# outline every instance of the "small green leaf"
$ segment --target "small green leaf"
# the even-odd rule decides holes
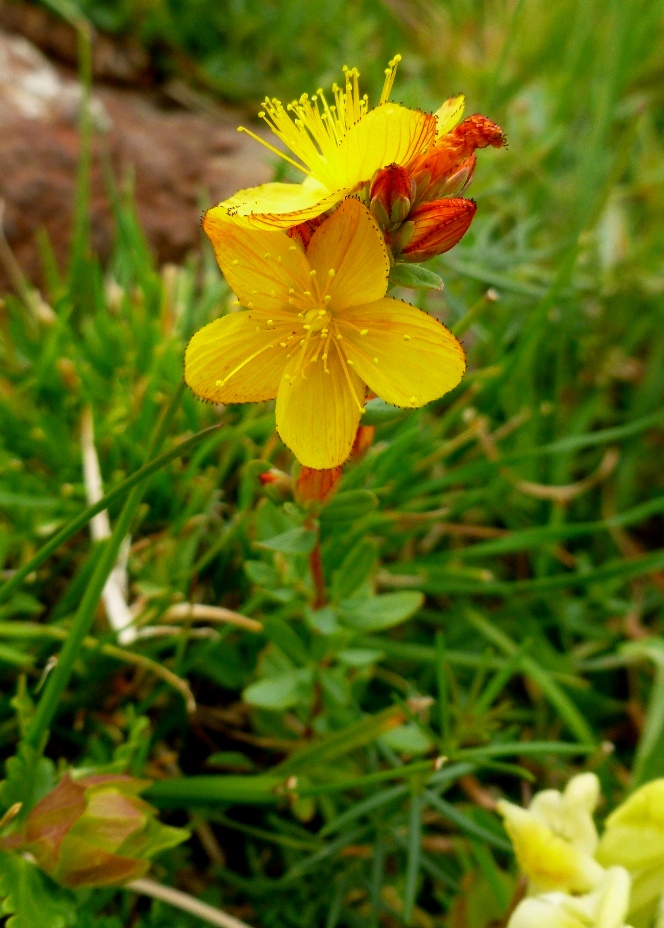
[[[18,802],[22,804],[20,818],[22,819],[40,799],[55,786],[54,766],[51,760],[40,756],[39,752],[24,744],[17,755],[6,761],[6,777],[0,784],[0,817],[9,808]]]
[[[381,740],[398,753],[413,755],[419,755],[424,754],[431,750],[433,746],[431,741],[427,738],[418,726],[413,723],[408,723],[392,730],[381,736]]]
[[[338,493],[329,504],[321,511],[320,520],[322,525],[336,524],[340,522],[354,522],[373,511],[378,506],[378,500],[375,494],[367,490],[358,489]]]
[[[442,279],[439,275],[419,265],[415,264],[398,263],[392,267],[389,277],[389,283],[393,286],[398,286],[413,289],[417,289],[442,290],[444,286]]]
[[[414,591],[404,591],[400,592],[379,595],[367,600],[347,600],[340,605],[340,611],[347,625],[362,631],[376,631],[393,627],[403,622],[409,618],[422,606],[424,598],[421,593]]]
[[[367,401],[365,405],[365,411],[362,417],[361,424],[367,426],[375,426],[394,421],[400,418],[406,413],[406,409],[389,404],[377,397]]]
[[[331,598],[336,602],[352,597],[363,583],[372,575],[376,559],[376,546],[374,542],[366,538],[361,540],[347,552],[340,566],[332,575],[331,590]]]
[[[272,566],[257,560],[249,560],[244,563],[244,570],[249,580],[257,585],[270,589],[276,587],[280,580],[278,573]]]
[[[286,554],[310,554],[316,544],[317,532],[300,527],[294,528],[256,544],[257,547]]]
[[[44,874],[37,866],[18,854],[0,852],[0,913],[10,915],[5,928],[69,928],[76,923],[76,909],[72,894],[60,888]]]
[[[244,690],[243,697],[246,702],[252,705],[267,709],[278,710],[290,708],[297,705],[303,705],[309,702],[312,694],[313,674],[311,668],[300,668],[255,682]]]
[[[304,612],[305,618],[310,627],[318,632],[322,635],[329,636],[335,634],[341,630],[336,611],[328,605],[318,610],[314,610],[307,607]]]
[[[235,751],[220,751],[212,754],[205,760],[205,766],[214,767],[240,772],[245,772],[249,773],[257,770],[257,766],[251,759],[241,752]]]
[[[361,648],[351,648],[341,651],[337,656],[339,662],[349,667],[360,668],[369,666],[381,660],[384,656],[384,652],[375,649]]]
[[[266,619],[264,623],[264,633],[269,640],[278,647],[296,664],[303,665],[308,663],[309,659],[308,651],[299,635],[286,621],[274,616]]]

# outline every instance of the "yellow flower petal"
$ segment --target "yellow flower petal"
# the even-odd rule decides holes
[[[659,865],[664,875],[664,778],[657,778],[639,788],[611,813],[607,819],[597,856],[598,860],[606,866],[621,865],[633,872],[648,867]]]
[[[275,182],[239,191],[231,197],[209,210],[206,216],[218,217],[226,220],[231,219],[235,224],[249,228],[270,230],[279,229],[284,230],[310,219],[315,218],[338,202],[351,192],[353,188],[341,189],[331,193],[324,187],[316,182],[306,182],[302,184],[282,183]]]
[[[460,121],[463,115],[465,104],[465,96],[462,94],[446,100],[436,112],[437,128],[436,137],[437,139],[451,131]]]
[[[389,271],[389,260],[384,240],[373,217],[366,208],[355,199],[348,199],[315,231],[307,251],[307,258],[312,268],[316,270],[319,287],[326,287],[326,291],[331,297],[330,308],[334,310],[377,300],[386,294]],[[333,279],[329,279],[330,268],[334,271]]]
[[[325,177],[317,175],[317,179],[329,189],[351,187],[360,182],[368,182],[376,170],[393,163],[404,164],[416,155],[426,150],[434,141],[436,133],[436,116],[388,102],[372,110],[350,129],[337,148],[328,156],[330,163],[329,170]]]
[[[262,401],[276,397],[284,367],[285,355],[280,345],[291,331],[292,319],[285,313],[271,315],[263,310],[249,310],[230,314],[214,321],[197,332],[190,341],[185,354],[185,380],[194,393],[203,398],[218,403],[238,403]]]
[[[344,348],[355,370],[371,389],[387,402],[402,407],[419,407],[457,387],[465,370],[465,356],[460,343],[442,324],[424,312],[392,298],[385,298],[370,304],[346,309],[337,316],[337,323],[342,334]]]
[[[251,230],[235,225],[215,208],[207,212],[203,225],[205,231],[211,239],[219,265],[229,285],[243,305],[275,312],[289,308],[289,295],[294,290],[300,292],[310,286],[309,265],[301,246],[282,232],[276,231]]]
[[[298,353],[291,358],[279,388],[276,407],[276,424],[280,436],[302,464],[315,469],[324,469],[336,467],[348,458],[357,429],[364,404],[365,388],[358,376],[346,365],[338,349],[335,338],[329,340],[329,357],[323,360],[323,344],[316,361],[311,360],[315,352],[307,345],[307,361],[303,365]]]
[[[506,830],[512,842],[520,869],[539,891],[558,890],[565,892],[586,892],[596,886],[604,871],[594,859],[557,834],[530,812],[505,801],[499,801],[497,810],[503,817]]]

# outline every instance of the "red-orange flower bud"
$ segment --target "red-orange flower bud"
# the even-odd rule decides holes
[[[392,164],[377,171],[371,184],[370,197],[370,209],[381,227],[386,228],[399,224],[405,220],[411,208],[414,192],[414,186],[407,170],[403,166]]]
[[[402,261],[417,263],[422,262],[449,250],[457,244],[468,229],[476,212],[476,205],[473,200],[461,198],[450,198],[422,204],[412,211],[407,226],[413,225],[408,242],[403,246],[400,257]]]
[[[149,869],[151,856],[161,850],[175,845],[189,837],[186,831],[161,825],[155,817],[155,810],[138,796],[151,782],[122,775],[102,775],[85,777],[75,781],[68,771],[58,785],[29,811],[21,833],[6,839],[4,846],[30,852],[40,867],[60,884],[72,888],[123,884],[142,875]]]
[[[296,481],[296,497],[300,505],[315,501],[324,504],[330,501],[338,488],[341,478],[343,469],[341,465],[334,468],[317,470],[306,466],[302,466]]]
[[[357,460],[362,458],[366,452],[372,445],[375,433],[375,426],[369,425],[359,425],[351,451],[351,457]]]
[[[300,243],[306,251],[313,235],[316,230],[330,213],[327,212],[319,216],[294,226],[286,230],[287,235]]]
[[[452,130],[443,136],[425,153],[417,156],[406,166],[416,185],[416,201],[420,203],[434,200],[461,190],[469,181],[475,168],[475,160],[470,160],[475,150],[490,146],[501,147],[506,144],[502,129],[486,117],[476,114],[464,120]],[[467,172],[461,186],[453,190],[463,175],[456,179],[456,174],[461,171]]]

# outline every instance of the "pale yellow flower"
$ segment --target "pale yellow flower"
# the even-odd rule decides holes
[[[608,817],[597,853],[597,860],[605,866],[621,865],[630,872],[633,882],[631,912],[640,913],[648,908],[654,910],[657,901],[664,892],[664,777],[652,781],[637,790]]]
[[[630,879],[626,869],[619,867],[613,867],[603,872],[597,888],[589,893],[575,896],[561,892],[552,892],[535,895],[524,900],[517,906],[510,919],[507,928],[626,928],[625,921],[629,906],[630,888]]]
[[[602,876],[603,869],[594,859],[598,839],[592,816],[599,798],[599,784],[596,776],[590,772],[572,778],[564,791],[546,790],[536,794],[527,810],[503,800],[498,803],[498,811],[503,816],[505,827],[513,844],[519,866],[530,882],[534,891],[586,892],[594,888]]]

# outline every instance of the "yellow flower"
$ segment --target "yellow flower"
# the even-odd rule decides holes
[[[603,869],[594,859],[598,841],[592,815],[599,797],[599,783],[595,774],[587,773],[573,777],[563,793],[556,790],[545,790],[536,794],[527,810],[505,801],[498,802],[498,811],[503,816],[505,827],[512,842],[520,868],[529,880],[535,891],[559,890],[565,892],[585,892],[593,888],[601,877]]]
[[[288,150],[299,160],[295,160],[245,128],[240,128],[305,174],[303,184],[271,183],[240,191],[209,211],[207,215],[213,220],[231,216],[238,224],[258,228],[288,228],[318,216],[369,181],[377,170],[390,164],[404,164],[425,151],[439,138],[454,128],[463,113],[463,95],[450,99],[433,115],[390,102],[389,97],[400,58],[398,54],[389,64],[378,107],[369,110],[367,95],[360,95],[357,69],[344,68],[345,83],[343,88],[333,84],[334,102],[329,102],[321,88],[311,97],[305,94],[285,107],[279,100],[267,98],[259,115]]]
[[[635,913],[651,908],[653,913],[657,900],[664,892],[664,778],[652,781],[637,790],[608,817],[596,857],[604,866],[619,865],[625,867],[631,874],[633,881],[633,889],[631,911]]]
[[[625,920],[629,906],[630,880],[628,873],[621,867],[615,867],[605,870],[597,887],[593,892],[583,895],[574,896],[561,892],[545,893],[524,899],[511,915],[507,928],[625,928]]]
[[[356,200],[348,199],[314,232],[306,252],[300,243],[279,231],[251,230],[207,215],[204,226],[213,243],[221,269],[245,311],[232,313],[207,325],[191,339],[185,357],[185,379],[195,394],[217,403],[244,403],[276,398],[276,423],[282,440],[305,466],[320,469],[336,467],[348,457],[365,404],[366,385],[388,403],[406,407],[419,407],[455,388],[466,369],[463,350],[452,334],[428,314],[385,295],[388,283],[389,264],[385,243],[370,212]]]

